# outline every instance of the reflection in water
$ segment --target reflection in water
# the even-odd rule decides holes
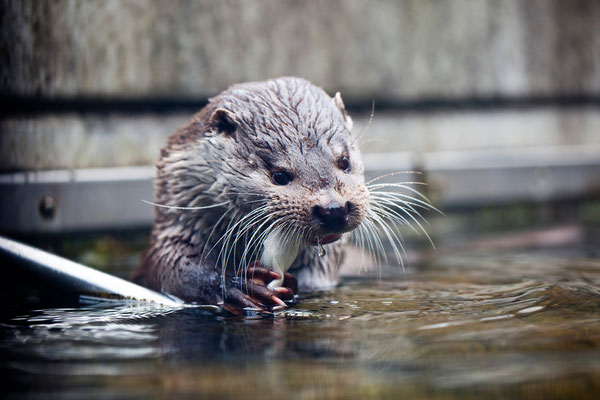
[[[349,279],[337,290],[306,295],[294,309],[273,318],[256,319],[218,316],[195,309],[170,310],[132,304],[108,303],[69,308],[54,308],[29,311],[3,319],[0,327],[2,360],[0,370],[10,383],[4,394],[12,395],[76,397],[96,396],[159,397],[185,396],[263,398],[381,398],[480,398],[488,396],[542,398],[598,398],[600,387],[600,260],[551,257],[530,252],[521,254],[468,254],[447,256],[412,273],[384,279]]]

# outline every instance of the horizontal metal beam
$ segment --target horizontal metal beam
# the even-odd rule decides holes
[[[413,177],[428,184],[426,191],[439,208],[468,207],[476,207],[524,202],[547,202],[586,197],[600,194],[600,146],[560,146],[519,148],[467,151],[432,152],[419,154],[415,153],[373,154],[365,155],[365,163],[374,176],[388,174],[394,171],[411,170],[423,171],[424,177]],[[386,179],[390,182],[406,179],[401,176],[395,175]]]
[[[364,154],[367,178],[388,174],[381,182],[422,181],[429,185],[425,190],[438,208],[473,207],[524,202],[546,202],[585,197],[600,193],[600,146],[567,146],[561,147],[431,153],[418,154],[410,153]],[[26,172],[0,175],[0,230],[5,232],[26,233],[41,233],[146,227],[152,223],[153,208],[141,200],[152,200],[153,167],[128,167],[62,171]],[[399,174],[389,174],[400,171],[422,171],[423,175]]]
[[[154,208],[141,200],[153,200],[152,181],[153,167],[128,167],[65,171],[51,171],[19,173],[0,175],[0,230],[7,232],[30,233],[79,231],[105,229],[117,229],[147,226],[152,222]]]

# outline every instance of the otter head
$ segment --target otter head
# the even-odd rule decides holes
[[[362,160],[355,140],[351,134],[352,124],[339,93],[332,98],[321,89],[302,79],[294,78],[283,78],[264,82],[236,85],[211,100],[212,110],[205,135],[207,162],[214,157],[215,181],[205,190],[214,191],[216,201],[228,201],[235,206],[238,220],[243,221],[243,226],[252,225],[246,230],[268,232],[277,229],[300,244],[311,245],[331,243],[358,226],[368,213],[369,193],[365,185]]]

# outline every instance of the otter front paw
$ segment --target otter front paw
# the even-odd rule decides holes
[[[283,282],[281,287],[277,287],[272,290],[266,286],[272,281],[281,278],[280,274],[276,272],[260,266],[259,262],[255,262],[246,272],[243,277],[233,280],[234,287],[229,288],[226,293],[225,303],[223,308],[235,314],[241,314],[243,309],[247,309],[257,311],[276,310],[286,307],[286,301],[290,302],[294,300],[294,295],[298,293],[297,279],[291,274],[285,272]]]

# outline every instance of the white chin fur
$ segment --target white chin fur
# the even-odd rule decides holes
[[[295,274],[299,285],[299,289],[303,291],[320,290],[325,290],[332,289],[337,286],[338,282],[337,277],[334,277],[321,271],[316,271],[309,269],[305,268],[300,270]]]
[[[266,238],[263,245],[263,249],[260,261],[262,265],[275,271],[281,273],[281,279],[271,281],[267,286],[269,289],[273,289],[282,285],[283,281],[283,274],[289,269],[297,255],[299,250],[299,243],[288,236],[283,235],[281,231],[275,228]]]

